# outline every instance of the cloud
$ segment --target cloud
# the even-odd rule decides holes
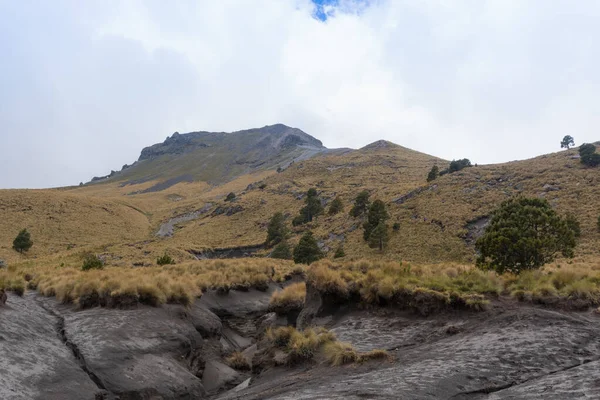
[[[600,4],[594,0],[568,1],[467,0],[455,2],[436,0],[339,0],[320,9],[327,18],[314,18],[319,9],[309,0],[216,1],[212,2],[180,1],[112,1],[0,2],[0,53],[6,61],[0,64],[0,146],[5,173],[0,176],[0,187],[43,187],[78,183],[136,160],[141,148],[162,140],[171,133],[198,130],[231,131],[281,122],[300,128],[322,140],[329,147],[360,147],[380,138],[448,159],[467,157],[478,163],[507,161],[555,151],[562,136],[570,133],[579,143],[598,140],[600,78],[596,70],[600,60],[597,20],[600,15]]]

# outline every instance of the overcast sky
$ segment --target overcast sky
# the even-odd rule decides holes
[[[291,0],[91,1],[66,1],[0,0],[0,187],[47,187],[77,184],[136,160],[142,147],[160,142],[175,131],[232,131],[278,123],[297,127],[322,140],[327,147],[360,147],[381,138],[447,159],[466,157],[477,163],[504,162],[559,150],[559,142],[566,133],[574,136],[577,144],[600,139],[600,0],[474,0],[468,1],[418,0],[329,1]]]

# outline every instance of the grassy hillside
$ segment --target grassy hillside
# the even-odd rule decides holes
[[[154,265],[157,257],[167,251],[180,262],[194,260],[190,251],[262,244],[265,239],[268,220],[277,210],[285,213],[288,226],[303,205],[303,193],[314,186],[326,205],[338,195],[346,205],[343,212],[334,216],[322,216],[312,223],[292,229],[291,243],[295,244],[305,230],[312,229],[330,258],[341,243],[344,247],[347,260],[366,258],[424,263],[472,263],[475,251],[469,241],[470,223],[488,215],[504,200],[517,194],[544,197],[562,214],[571,212],[581,221],[582,235],[576,254],[576,262],[597,264],[599,236],[595,226],[600,209],[600,197],[597,192],[600,182],[598,170],[583,167],[575,157],[576,150],[564,151],[527,160],[495,165],[476,166],[426,182],[427,171],[436,164],[445,169],[447,161],[386,142],[378,142],[359,150],[321,155],[291,164],[280,173],[270,170],[243,175],[222,185],[211,185],[205,182],[179,183],[159,192],[142,193],[161,180],[123,186],[119,181],[56,190],[0,192],[0,216],[5,223],[1,232],[0,258],[11,262],[27,262],[74,265],[80,263],[81,250],[89,249],[103,256],[111,266]],[[368,247],[362,238],[362,221],[348,216],[354,196],[362,190],[369,190],[372,200],[381,199],[387,204],[391,217],[390,224],[399,223],[399,230],[391,233],[388,248],[382,253]],[[35,244],[29,255],[22,256],[11,250],[12,238],[24,227],[30,228]],[[172,218],[196,212],[195,217],[176,224],[172,237],[156,237],[156,231]],[[234,201],[225,203],[225,196],[230,192],[237,194]]]

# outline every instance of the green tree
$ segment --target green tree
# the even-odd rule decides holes
[[[569,135],[565,135],[561,142],[561,148],[564,148],[569,149],[570,147],[575,145],[574,138],[571,136]]]
[[[427,182],[430,182],[438,178],[439,174],[439,167],[436,165],[434,165],[428,174],[427,178]]]
[[[569,213],[564,218],[565,222],[569,228],[573,233],[575,237],[575,238],[579,238],[581,235],[581,229],[580,224],[578,220],[575,216],[575,215]]]
[[[294,249],[293,254],[293,258],[295,263],[311,264],[311,263],[320,259],[324,257],[324,256],[319,247],[317,242],[312,233],[313,232],[308,231],[303,235],[298,244]]]
[[[586,143],[580,146],[579,150],[580,160],[581,163],[587,166],[594,167],[600,165],[600,154],[596,153],[596,149],[595,145]]]
[[[343,211],[343,203],[340,197],[336,197],[331,203],[329,207],[328,214],[330,215],[334,215],[342,211]]]
[[[300,215],[294,218],[293,225],[295,226],[310,222],[319,215],[323,214],[324,210],[317,192],[315,188],[310,188],[306,194],[305,201],[305,206],[300,211]]]
[[[226,201],[231,201],[235,199],[236,197],[235,193],[231,192],[226,196],[225,202]]]
[[[289,245],[286,240],[282,240],[279,244],[277,244],[271,253],[270,257],[272,258],[279,259],[288,259],[288,260],[292,258],[292,254]]]
[[[389,239],[388,226],[383,219],[371,232],[368,239],[369,246],[372,248],[378,248],[381,252],[385,247]]]
[[[355,199],[354,205],[349,214],[354,217],[359,217],[365,214],[369,208],[370,203],[369,198],[370,194],[366,190],[359,193]]]
[[[389,217],[386,207],[384,202],[380,200],[375,200],[371,205],[368,213],[367,220],[363,225],[364,232],[363,233],[364,240],[368,241],[370,237],[371,233],[380,223],[384,223]]]
[[[285,224],[285,220],[284,215],[280,212],[276,212],[272,217],[269,222],[267,230],[266,246],[271,246],[276,245],[287,238],[288,230]]]
[[[17,235],[13,242],[13,249],[18,252],[22,254],[30,249],[33,245],[33,241],[31,240],[31,236],[27,229],[23,229]]]
[[[525,270],[538,268],[554,259],[557,253],[562,253],[566,257],[572,257],[574,248],[576,244],[575,235],[565,220],[554,211],[546,200],[534,198],[521,198],[504,201],[494,213],[484,234],[476,242],[476,248],[479,253],[477,261],[478,266],[485,268],[491,267],[499,273],[508,272],[518,273]]]

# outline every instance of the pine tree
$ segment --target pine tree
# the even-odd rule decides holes
[[[324,257],[324,256],[319,247],[317,242],[312,233],[313,232],[308,231],[303,235],[298,244],[294,249],[293,254],[293,258],[295,263],[311,264],[311,263],[320,259]]]
[[[365,191],[360,192],[357,196],[355,200],[354,205],[349,214],[354,217],[359,217],[365,214],[369,208],[370,201],[369,200],[369,192],[365,190]]]
[[[287,237],[288,231],[287,227],[285,226],[284,215],[280,212],[276,212],[272,217],[269,222],[267,230],[266,246],[272,246],[277,244],[284,240]]]
[[[384,222],[389,218],[389,214],[387,212],[386,207],[384,202],[380,200],[375,200],[370,207],[367,219],[363,225],[364,232],[363,234],[364,240],[368,241],[372,231],[382,222]]]
[[[23,229],[17,235],[13,242],[13,249],[21,254],[28,251],[32,247],[33,243],[31,236],[27,229]]]
[[[305,203],[306,205],[300,211],[300,215],[294,218],[293,225],[295,226],[310,222],[319,215],[323,214],[324,210],[317,192],[315,188],[310,188],[306,194]]]
[[[343,205],[342,200],[338,197],[336,197],[331,203],[329,207],[328,213],[329,215],[333,215],[338,214],[338,213],[343,211]]]
[[[492,268],[499,273],[509,272],[518,273],[524,270],[536,269],[553,260],[558,252],[567,257],[572,257],[576,245],[575,234],[569,224],[555,212],[546,200],[534,198],[518,198],[504,201],[494,213],[490,222],[483,235],[476,241],[476,248],[479,253],[477,264],[483,268]]]
[[[430,182],[438,178],[439,174],[439,167],[436,165],[434,165],[428,174],[427,178],[427,182]]]
[[[369,238],[369,246],[373,248],[378,248],[381,252],[385,247],[389,239],[388,228],[387,224],[383,220],[371,231]]]

